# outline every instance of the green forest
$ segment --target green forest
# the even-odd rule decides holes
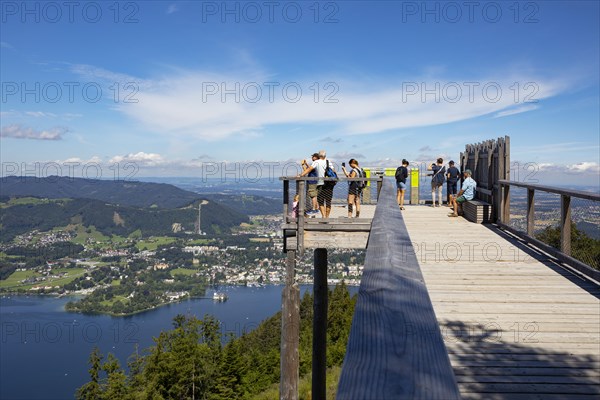
[[[203,399],[219,400],[242,399],[278,399],[277,385],[280,377],[281,312],[260,323],[256,329],[237,338],[227,336],[220,332],[220,322],[208,314],[201,319],[191,316],[178,315],[174,318],[172,330],[161,332],[151,347],[131,355],[127,363],[128,373],[110,352],[105,358],[96,347],[89,357],[90,370],[90,380],[76,391],[76,398],[80,400]],[[356,300],[356,296],[351,297],[344,283],[329,292],[327,335],[327,367],[338,370],[343,362]],[[307,292],[302,299],[300,309],[300,376],[305,378],[311,373],[312,357],[312,346],[313,296]],[[306,378],[301,383],[301,398],[309,398],[306,388]]]
[[[591,237],[581,230],[577,228],[575,222],[571,220],[571,255],[575,258],[590,266],[595,269],[600,270],[600,240]],[[546,228],[535,236],[537,239],[559,250],[560,250],[560,227],[553,227],[551,226]]]

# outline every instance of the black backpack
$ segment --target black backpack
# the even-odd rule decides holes
[[[358,167],[357,169],[358,173],[358,176],[356,177],[362,178],[366,178],[366,174],[364,170],[362,168]],[[366,186],[366,181],[364,180],[357,182],[357,187],[360,189],[364,189]]]
[[[398,167],[395,173],[395,177],[398,182],[400,182],[405,183],[408,176],[408,171],[406,167],[402,166],[401,166],[399,167]]]

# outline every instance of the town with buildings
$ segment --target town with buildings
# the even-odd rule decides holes
[[[6,259],[20,259],[13,274],[0,283],[0,293],[30,293],[80,297],[69,306],[76,311],[104,312],[119,315],[141,311],[186,298],[209,296],[210,288],[232,285],[258,286],[283,284],[286,270],[281,231],[281,215],[262,215],[253,217],[230,234],[217,236],[187,237],[183,236],[138,238],[100,237],[89,235],[84,238],[74,231],[55,229],[50,232],[32,231],[16,237],[11,244],[0,244],[0,254]],[[331,250],[328,281],[333,285],[343,280],[349,285],[359,285],[365,254],[361,251]],[[312,284],[312,258],[308,255],[297,263],[296,277],[299,284]]]

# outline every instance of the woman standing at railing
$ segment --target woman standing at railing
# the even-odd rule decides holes
[[[438,195],[438,207],[441,207],[443,202],[442,195],[443,185],[445,181],[445,176],[446,170],[444,165],[443,167],[443,159],[438,157],[437,162],[432,163],[427,169],[434,172],[430,175],[432,176],[431,186],[432,198],[432,207],[436,207],[436,191]]]
[[[355,215],[357,219],[360,215],[360,199],[362,190],[364,186],[364,181],[350,181],[348,188],[348,218],[352,218],[353,212],[354,207],[356,211]],[[345,163],[342,163],[342,170],[347,178],[361,178],[365,175],[362,171],[357,160],[355,159],[349,159],[349,165],[351,168],[350,172],[347,171],[345,167]]]

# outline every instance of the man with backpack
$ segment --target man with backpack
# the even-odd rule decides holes
[[[395,173],[396,182],[397,188],[397,202],[400,207],[400,210],[404,210],[403,203],[404,205],[404,198],[406,187],[406,181],[408,177],[408,168],[409,162],[405,159],[402,160],[402,165],[398,167]]]
[[[312,209],[307,211],[306,214],[310,216],[314,216],[319,213],[319,209],[317,199],[318,192],[317,187],[318,182],[316,179],[307,181],[307,191],[308,195],[311,199]],[[313,153],[311,157],[312,159],[310,166],[306,160],[302,160],[301,164],[303,171],[311,167],[312,163],[319,159],[319,153]],[[318,178],[318,173],[317,169],[312,168],[309,172],[307,176]]]
[[[365,185],[365,181],[350,181],[348,187],[348,218],[352,218],[353,214],[353,209],[357,210],[355,216],[357,219],[360,215],[360,198]],[[347,178],[365,178],[366,175],[363,169],[359,167],[359,164],[357,160],[353,158],[349,160],[349,165],[351,168],[350,172],[347,171],[343,162],[342,165],[342,169]]]
[[[319,159],[313,161],[311,165],[302,172],[299,176],[307,176],[311,171],[316,170],[318,179],[317,182],[317,201],[322,217],[328,218],[331,211],[331,203],[333,195],[333,188],[336,182],[330,180],[326,181],[322,178],[328,177],[337,176],[332,166],[326,158],[326,152],[322,150],[318,152]]]

